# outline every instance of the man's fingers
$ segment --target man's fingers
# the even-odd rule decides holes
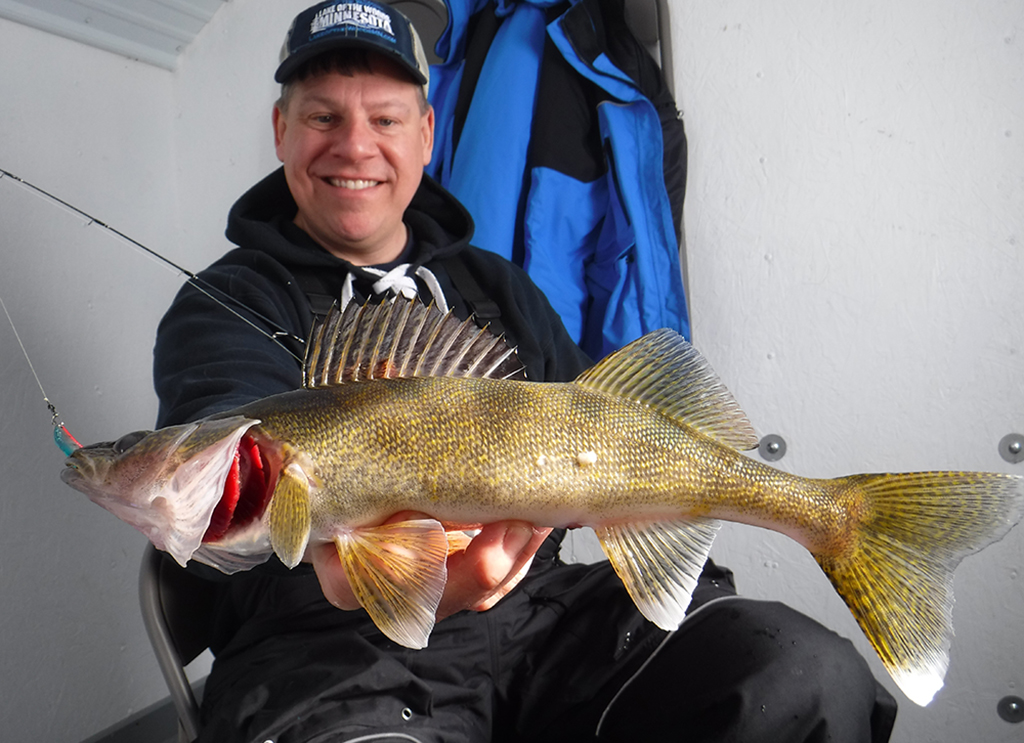
[[[474,611],[485,611],[493,607],[510,592],[514,589],[517,584],[522,580],[529,571],[533,561],[533,555],[531,555],[523,564],[519,570],[495,590],[486,598],[470,608]]]
[[[310,548],[307,554],[312,562],[324,595],[330,603],[340,609],[349,610],[359,609],[360,605],[352,590],[335,545],[331,542],[316,545]]]
[[[535,528],[527,522],[508,521],[485,525],[464,552],[451,555],[448,561],[448,584],[437,613],[439,619],[465,609],[483,610],[491,607],[515,585],[525,573],[535,553],[551,530]]]
[[[535,528],[530,526],[532,534],[518,553],[506,576],[493,591],[490,595],[471,607],[474,611],[484,611],[491,608],[513,589],[525,576],[531,567],[535,554],[552,530],[551,528]],[[510,555],[515,543],[506,541],[502,543],[507,555]]]
[[[325,596],[332,605],[345,610],[353,610],[362,608],[352,589],[334,543],[328,542],[309,546],[304,559],[312,563]],[[431,518],[425,514],[412,511],[403,511],[392,515],[383,523],[388,524],[409,520]]]
[[[526,521],[505,521],[485,525],[475,537],[466,544],[453,544],[447,562],[448,580],[437,613],[438,620],[466,609],[481,611],[491,608],[527,574],[534,555],[550,532],[550,528],[535,528]],[[323,592],[329,602],[340,609],[351,610],[360,608],[333,543],[321,543],[308,547],[306,559],[312,562]],[[391,517],[388,522],[420,517],[420,513],[404,512]]]

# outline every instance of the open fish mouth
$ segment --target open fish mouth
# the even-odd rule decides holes
[[[80,489],[97,478],[99,466],[109,465],[113,457],[97,456],[97,450],[101,447],[109,448],[110,442],[100,445],[94,445],[86,449],[78,449],[65,459],[65,467],[61,473],[61,480],[67,485]],[[85,451],[86,455],[79,455],[79,451]]]
[[[244,458],[240,451],[259,452],[253,442],[244,447],[239,444],[248,430],[259,421],[239,416],[226,416],[149,431],[132,432],[113,442],[106,442],[76,449],[66,458],[61,477],[66,484],[84,493],[94,502],[145,534],[156,547],[169,553],[183,566],[199,547],[210,528],[213,513],[224,500],[229,473],[237,471],[233,481],[265,485],[263,478],[251,476],[250,458]],[[226,531],[242,517],[250,521],[265,508],[261,487],[256,487],[256,497],[236,498],[223,508],[218,530]],[[240,514],[236,515],[240,501],[245,504]]]
[[[61,480],[66,484],[72,487],[76,487],[76,483],[80,482],[83,478],[83,474],[79,471],[79,464],[75,461],[68,458],[65,462],[65,469],[60,473]]]

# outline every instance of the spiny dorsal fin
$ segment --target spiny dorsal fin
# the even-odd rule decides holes
[[[722,443],[740,450],[752,449],[758,445],[758,437],[742,410],[700,353],[676,332],[666,328],[652,332],[611,354],[576,379],[575,383],[621,397],[633,399],[708,435]]]
[[[389,378],[440,376],[515,379],[525,379],[524,367],[504,339],[476,326],[472,318],[460,322],[450,311],[445,315],[433,305],[425,305],[418,301],[400,299],[376,305],[358,305],[351,303],[343,312],[335,305],[320,324],[314,327],[308,343],[304,371],[304,385],[308,390],[350,382]]]

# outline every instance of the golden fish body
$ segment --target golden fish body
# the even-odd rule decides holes
[[[860,475],[824,480],[789,475],[741,454],[758,443],[749,422],[700,354],[671,330],[655,331],[613,354],[569,384],[537,384],[513,378],[519,366],[497,338],[415,303],[333,312],[309,341],[304,389],[273,396],[206,419],[75,451],[62,479],[136,527],[183,564],[194,557],[228,572],[255,566],[274,553],[290,568],[300,562],[310,543],[333,541],[358,599],[385,635],[412,648],[426,646],[446,579],[447,528],[462,528],[504,519],[521,519],[539,526],[590,526],[642,614],[665,629],[680,624],[721,519],[770,528],[794,538],[811,551],[908,698],[925,705],[941,686],[950,653],[953,571],[963,557],[1004,536],[1023,514],[1022,478],[988,473],[928,473]],[[400,511],[417,511],[433,517],[380,525]]]
[[[843,504],[830,497],[824,484],[767,467],[639,402],[576,384],[541,384],[511,380],[434,378],[382,380],[277,396],[233,411],[262,421],[250,433],[269,442],[288,442],[309,462],[316,485],[311,496],[314,535],[327,535],[341,523],[351,527],[378,523],[399,510],[423,511],[449,524],[476,525],[507,517],[550,526],[587,526],[705,516],[765,525],[793,536],[809,547],[841,542],[854,502]]]

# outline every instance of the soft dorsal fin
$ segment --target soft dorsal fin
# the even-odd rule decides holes
[[[758,445],[758,437],[742,410],[700,353],[677,333],[669,329],[662,329],[650,333],[611,354],[576,379],[575,383],[611,394],[636,400],[725,444],[739,450],[753,449]]]
[[[357,305],[352,303],[342,312],[336,304],[313,330],[308,342],[304,367],[304,386],[310,390],[349,382],[388,378],[440,376],[515,379],[525,379],[524,367],[502,336],[494,336],[485,328],[478,328],[471,317],[462,322],[450,312],[444,314],[433,305],[424,305],[418,300],[399,299],[375,305]]]

